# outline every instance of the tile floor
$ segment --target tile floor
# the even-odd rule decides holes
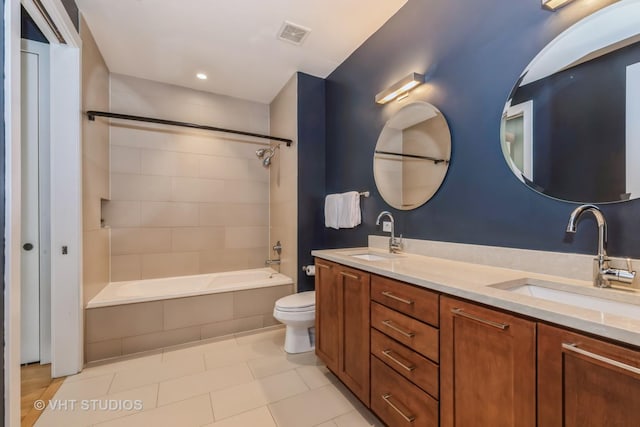
[[[87,367],[79,374],[66,379],[52,401],[40,417],[35,426],[149,426],[274,427],[351,427],[383,426],[317,359],[313,353],[288,355],[283,351],[284,328],[277,328],[266,331],[232,336],[195,345],[175,347]],[[131,406],[143,406],[140,411]]]

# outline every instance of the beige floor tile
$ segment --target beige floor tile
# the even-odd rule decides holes
[[[132,355],[121,357],[107,361],[102,361],[88,364],[80,373],[66,378],[65,383],[73,382],[120,371],[132,369],[140,367],[148,367],[160,364],[162,359],[162,351],[155,351],[139,355]]]
[[[266,406],[249,411],[236,416],[225,419],[206,426],[204,427],[277,427],[267,407]]]
[[[222,353],[235,350],[238,346],[233,336],[219,339],[220,340],[212,339],[202,343],[189,343],[182,345],[166,348],[163,353],[162,358],[163,362],[169,362],[179,360],[187,361],[194,355],[202,355],[210,353],[214,354],[218,353]]]
[[[329,371],[326,367],[322,366],[304,366],[296,369],[298,373],[302,378],[306,385],[311,389],[318,388],[338,381],[337,377]]]
[[[246,411],[255,408],[290,397],[309,390],[298,374],[294,371],[290,371],[283,374],[279,374],[249,383],[211,393],[214,416],[217,421]]]
[[[279,427],[311,427],[352,411],[353,407],[348,399],[332,385],[331,385],[309,391],[287,399],[269,405],[271,412]]]
[[[77,402],[75,410],[52,410],[49,406],[41,416],[36,425],[40,427],[54,427],[63,426],[67,427],[92,425],[97,423],[135,414],[142,411],[148,411],[156,407],[158,385],[155,384],[144,387],[130,390],[117,394],[104,396],[100,396],[94,399],[101,401],[96,403],[88,402]],[[120,401],[122,405],[138,405],[133,401],[140,401],[142,410],[132,409],[128,409],[132,406],[122,406],[122,409],[113,409],[108,401]]]
[[[184,363],[178,359],[178,361],[133,368],[117,372],[110,389],[108,393],[115,393],[126,390],[143,386],[144,385],[156,383],[193,374],[204,371],[204,361],[202,357],[198,357],[193,359],[190,363]]]
[[[173,427],[177,426],[184,427],[199,427],[203,425],[211,423],[213,420],[209,395],[203,395],[147,411],[98,424],[95,426],[106,427],[138,427],[143,426],[164,427]]]
[[[161,382],[158,395],[158,405],[160,406],[185,399],[197,395],[214,391],[221,390],[241,384],[251,382],[253,378],[250,371],[244,362],[235,365],[206,371]]]
[[[332,420],[330,421],[324,422],[314,427],[336,427],[336,425],[334,421]]]
[[[362,411],[355,410],[351,412],[338,417],[333,420],[338,427],[384,427],[384,424],[379,420],[371,413],[367,411],[369,410]]]
[[[247,362],[255,378],[262,378],[284,372],[290,370],[296,369],[298,365],[281,356],[273,356],[251,360]]]
[[[305,366],[316,366],[320,363],[313,352],[307,352],[309,353],[304,353],[292,355],[287,354],[284,358],[280,355],[251,360],[248,363],[255,378],[260,378],[276,374],[277,373]]]
[[[204,355],[207,369],[211,369],[241,362],[247,362],[269,357],[282,358],[285,354],[283,348],[268,340],[262,341],[256,341],[252,343],[238,346],[234,348],[230,347],[222,351],[209,351]]]
[[[57,400],[70,400],[91,399],[98,396],[106,395],[114,377],[114,373],[106,373],[108,374],[71,382],[64,382],[56,393],[55,398]]]

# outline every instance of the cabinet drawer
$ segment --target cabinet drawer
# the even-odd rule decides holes
[[[439,395],[439,368],[436,364],[374,329],[371,329],[371,354],[377,357],[387,365],[437,399]]]
[[[374,302],[371,302],[371,326],[421,354],[436,362],[439,360],[439,337],[438,330],[419,321]]]
[[[372,355],[371,360],[371,375],[372,379],[371,388],[371,409],[389,426],[401,426],[430,427],[439,425],[438,413],[439,409],[437,401],[380,361]]]
[[[427,323],[437,327],[439,324],[439,297],[437,293],[423,289],[391,279],[372,275],[371,280],[371,298],[375,301]]]

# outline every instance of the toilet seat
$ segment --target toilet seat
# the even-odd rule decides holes
[[[307,291],[283,297],[276,301],[275,310],[281,312],[292,312],[296,313],[309,312],[315,312],[315,291]]]

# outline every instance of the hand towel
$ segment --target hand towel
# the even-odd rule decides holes
[[[325,227],[330,228],[338,229],[339,210],[341,203],[341,197],[337,194],[331,194],[326,196],[325,201]]]
[[[355,191],[348,192],[339,194],[340,202],[338,212],[338,228],[353,228],[360,224],[361,222],[360,197],[359,192]]]

